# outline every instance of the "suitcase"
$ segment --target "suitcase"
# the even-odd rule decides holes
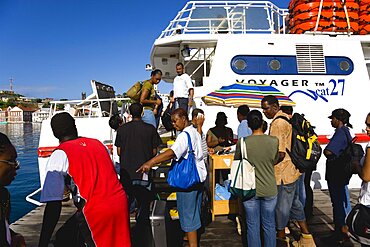
[[[167,234],[170,227],[170,224],[171,218],[165,201],[154,200],[151,205],[150,210],[150,221],[151,229],[155,247],[165,247],[169,246],[167,242],[168,237]]]
[[[141,219],[137,221],[137,223],[133,230],[133,236],[132,247],[164,247],[181,246],[182,242],[182,232],[180,227],[179,220],[173,221],[170,216],[166,201],[153,200],[150,205],[149,218],[147,221]]]

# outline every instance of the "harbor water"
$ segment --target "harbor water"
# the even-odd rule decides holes
[[[40,187],[38,167],[37,150],[41,127],[41,123],[23,123],[11,124],[0,124],[0,131],[6,134],[16,148],[19,160],[21,164],[21,168],[17,171],[17,175],[14,181],[7,188],[9,189],[11,196],[11,209],[10,222],[13,222],[23,216],[36,207],[36,206],[30,203],[25,200],[26,196]]]

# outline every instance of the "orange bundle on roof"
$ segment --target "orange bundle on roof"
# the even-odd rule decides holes
[[[320,21],[320,25],[318,27],[316,31],[325,32],[347,32],[348,30],[348,26],[346,21]],[[308,31],[314,31],[316,26],[316,21],[309,21],[294,26],[291,30],[291,33],[300,34],[304,33]],[[351,32],[357,32],[359,31],[359,27],[358,23],[352,23],[350,29]]]
[[[361,17],[359,14],[360,6],[357,0],[347,0],[343,3],[342,0],[294,0],[290,2],[289,8],[290,12],[289,18],[290,17],[289,23],[290,33],[303,33],[309,31],[338,32],[348,32],[348,31],[356,33],[359,31],[359,21]],[[365,18],[369,18],[367,14]]]
[[[316,2],[301,3],[295,4],[290,8],[289,9],[291,13],[291,14],[298,13],[314,11],[314,10],[319,11],[320,7],[320,1]],[[323,2],[322,6],[322,10],[342,10],[344,11],[341,1],[330,1],[328,2]],[[356,12],[360,9],[360,5],[356,2],[346,2],[346,6],[348,11]]]
[[[366,34],[370,34],[370,14],[369,16],[370,10],[370,0],[361,0],[360,2],[359,21],[359,34],[366,35]]]

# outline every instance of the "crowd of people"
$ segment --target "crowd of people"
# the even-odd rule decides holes
[[[190,110],[193,106],[194,89],[190,78],[184,71],[184,65],[180,63],[176,65],[177,76],[174,80],[174,88],[171,103],[168,109],[176,135],[176,140],[172,146],[159,154],[161,139],[157,130],[162,103],[154,89],[154,85],[160,82],[162,74],[161,70],[154,70],[149,80],[143,82],[140,100],[130,105],[129,112],[133,120],[124,124],[120,116],[113,116],[108,124],[116,131],[115,141],[116,151],[119,158],[114,166],[106,147],[98,140],[78,136],[74,118],[68,113],[58,113],[51,118],[51,125],[54,136],[58,139],[60,144],[49,158],[46,168],[46,177],[41,194],[41,201],[46,203],[40,236],[39,247],[47,247],[60,216],[65,186],[70,190],[77,210],[75,215],[84,243],[88,246],[131,246],[129,215],[140,210],[140,217],[137,217],[137,224],[149,224],[150,202],[156,198],[154,192],[150,188],[150,171],[153,166],[171,159],[177,161],[188,158],[188,137],[193,148],[200,182],[187,189],[177,192],[177,206],[181,228],[184,233],[184,240],[189,247],[198,246],[200,237],[198,231],[202,226],[201,214],[202,196],[209,175],[208,156],[212,154],[221,154],[230,152],[232,146],[236,144],[234,160],[242,160],[242,152],[247,153],[249,162],[255,167],[256,195],[244,201],[239,200],[241,218],[237,217],[238,221],[245,218],[248,246],[258,247],[263,245],[268,247],[283,246],[316,246],[306,220],[312,217],[313,195],[310,183],[312,170],[307,170],[303,173],[294,165],[287,151],[291,150],[292,125],[283,118],[291,119],[292,115],[292,107],[280,106],[276,96],[266,96],[261,100],[261,110],[250,110],[247,105],[239,105],[236,116],[239,121],[236,138],[228,123],[226,113],[218,112],[215,122],[215,126],[204,133],[202,128],[205,118],[203,110],[195,109]],[[335,230],[333,234],[322,240],[329,244],[341,244],[350,242],[345,217],[351,209],[348,188],[349,179],[341,174],[336,167],[338,158],[352,138],[351,132],[350,113],[344,109],[335,109],[329,117],[335,133],[323,152],[327,159],[326,168],[326,178],[333,208]],[[8,228],[10,195],[5,187],[11,183],[19,166],[16,150],[6,135],[0,133],[0,138],[1,246],[25,246],[24,238]],[[360,194],[360,203],[370,207],[370,161],[369,144],[361,166],[356,167],[360,176],[364,181]],[[300,229],[301,234],[298,241],[293,241],[286,236],[289,222],[294,222]],[[216,180],[222,182],[229,178],[226,171],[216,175]],[[370,112],[365,121],[367,133],[370,137]],[[263,116],[270,120],[269,127]],[[190,111],[192,119],[188,118]]]

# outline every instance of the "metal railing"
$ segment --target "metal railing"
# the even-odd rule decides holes
[[[89,118],[94,117],[111,116],[114,105],[115,102],[122,101],[124,105],[126,103],[131,102],[131,99],[127,98],[110,98],[106,99],[89,99],[79,100],[57,101],[51,101],[50,103],[51,105],[49,111],[49,119],[54,115],[59,112],[69,112],[72,116],[77,117],[82,117]],[[111,103],[107,112],[101,106],[101,102],[106,102]]]
[[[163,38],[180,34],[222,34],[226,33],[235,34],[258,33],[285,33],[285,20],[288,15],[288,10],[279,8],[271,2],[265,1],[190,1],[185,6],[176,16],[162,33],[159,38]]]

